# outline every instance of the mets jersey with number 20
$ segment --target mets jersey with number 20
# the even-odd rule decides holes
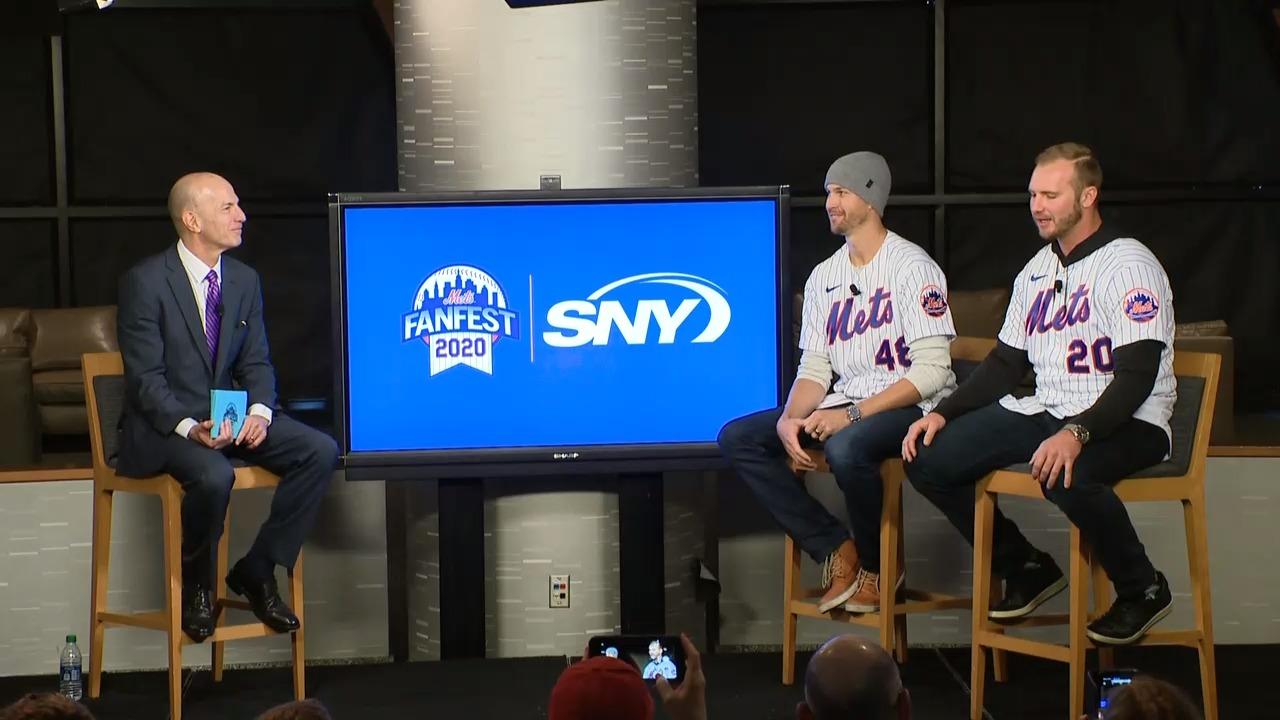
[[[1131,238],[1115,237],[1064,266],[1054,241],[1045,245],[1017,275],[1000,340],[1010,346],[1026,351],[1036,373],[1036,394],[1021,399],[1006,395],[1000,402],[1004,408],[1029,415],[1046,411],[1058,419],[1076,416],[1092,406],[1114,378],[1113,350],[1142,340],[1156,340],[1164,345],[1153,391],[1133,416],[1170,432],[1169,421],[1176,396],[1176,382],[1173,371],[1174,318],[1171,287],[1164,268],[1146,246]]]

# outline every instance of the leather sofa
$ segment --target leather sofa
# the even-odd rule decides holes
[[[88,428],[80,357],[85,352],[117,351],[115,306],[47,309],[0,308],[0,417],[4,420],[0,435],[0,465],[21,465],[39,463],[42,448],[71,446],[87,437]]]
[[[1178,323],[1175,328],[1175,350],[1216,353],[1222,357],[1221,374],[1210,442],[1215,445],[1229,445],[1234,443],[1234,360],[1233,343],[1224,320],[1192,323]],[[952,290],[948,297],[958,335],[994,339],[1002,328],[1010,293],[1006,287],[971,291]],[[793,298],[793,335],[797,346],[804,294],[798,292]]]

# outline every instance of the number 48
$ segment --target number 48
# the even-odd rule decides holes
[[[909,348],[905,342],[904,337],[900,336],[892,347],[889,340],[884,340],[875,355],[875,364],[879,366],[883,365],[892,373],[895,369],[895,350],[896,352],[896,364],[906,368],[911,367],[911,362],[908,357]]]

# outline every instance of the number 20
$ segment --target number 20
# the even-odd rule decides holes
[[[1111,341],[1109,337],[1101,337],[1094,341],[1091,347],[1086,345],[1085,341],[1078,339],[1074,340],[1069,344],[1066,366],[1068,372],[1074,374],[1089,374],[1091,370],[1087,362],[1088,356],[1092,356],[1093,369],[1099,372],[1112,372],[1114,368]]]

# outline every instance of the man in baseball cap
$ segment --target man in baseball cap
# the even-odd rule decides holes
[[[595,655],[572,665],[562,673],[551,693],[548,715],[549,720],[652,720],[654,707],[648,686],[635,666],[617,658]],[[707,720],[705,694],[706,682],[701,667],[700,653],[688,637],[682,633],[680,639],[685,655],[685,677],[675,687],[664,677],[658,676],[653,686],[661,698],[668,716],[673,720]]]
[[[563,672],[552,690],[548,712],[549,720],[591,720],[609,718],[613,720],[651,720],[653,713],[653,702],[648,688],[635,667],[619,659],[605,656],[594,656],[583,660],[570,666]]]

